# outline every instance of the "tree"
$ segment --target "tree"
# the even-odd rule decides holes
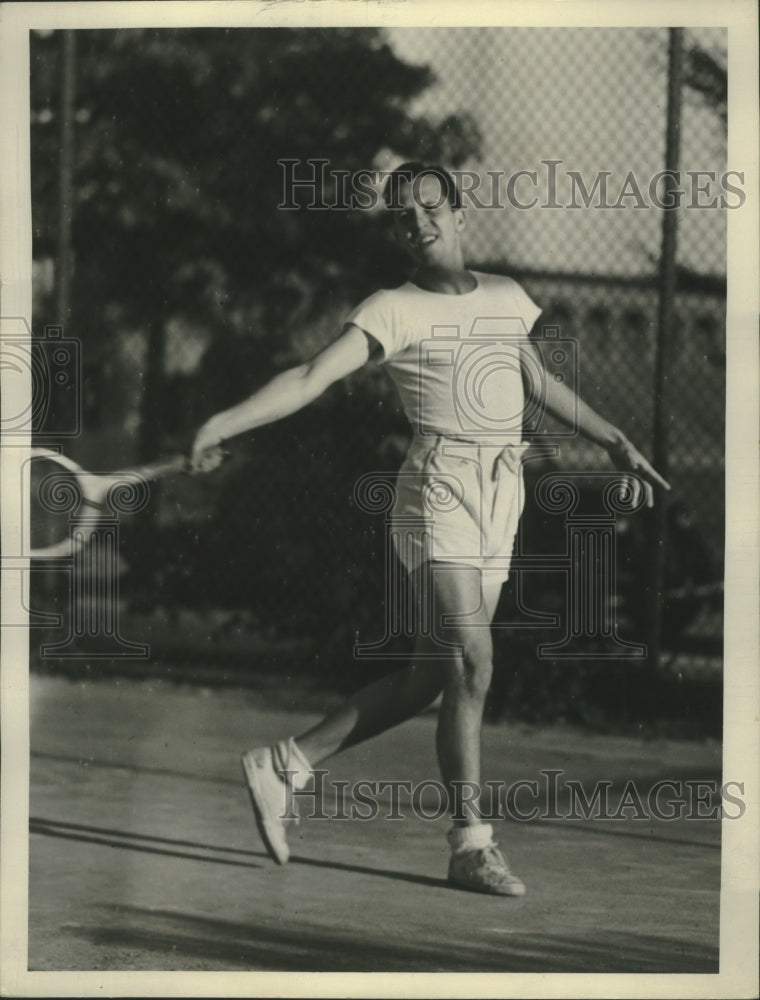
[[[710,107],[714,109],[725,122],[727,118],[728,84],[726,66],[722,64],[711,54],[699,45],[694,44],[685,51],[684,68],[684,81],[687,87],[700,94]]]
[[[443,124],[409,116],[407,103],[433,81],[429,69],[400,61],[377,29],[277,29],[90,30],[77,32],[77,84],[73,302],[74,326],[92,356],[108,359],[111,333],[123,326],[148,331],[142,405],[142,458],[162,448],[165,331],[168,319],[182,315],[207,326],[223,353],[237,341],[237,357],[253,358],[264,375],[265,360],[283,348],[282,336],[293,316],[313,317],[337,291],[350,296],[366,292],[389,267],[379,222],[346,211],[282,211],[282,159],[327,159],[331,170],[354,171],[371,167],[378,152],[386,147],[403,156],[444,157],[456,167],[479,139],[468,116],[450,116]],[[35,257],[54,256],[58,132],[56,95],[61,34],[54,32],[32,37],[32,166]],[[213,409],[215,393],[211,390],[205,405]]]

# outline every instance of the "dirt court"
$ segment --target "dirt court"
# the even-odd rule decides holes
[[[383,819],[391,810],[391,792],[382,793],[378,817],[370,821],[336,819],[335,797],[326,791],[322,805],[329,819],[304,819],[292,841],[292,862],[283,869],[269,861],[258,839],[239,766],[240,750],[296,732],[317,718],[315,710],[289,711],[251,690],[198,688],[148,680],[79,680],[32,674],[30,697],[31,731],[29,970],[40,970],[519,972],[718,973],[721,823],[712,819],[568,819],[564,780],[580,781],[589,795],[596,781],[613,781],[617,796],[631,778],[642,796],[660,779],[720,781],[720,745],[601,736],[558,727],[487,726],[484,735],[484,778],[509,782],[542,779],[541,770],[561,771],[558,782],[559,819],[503,820],[496,836],[529,889],[523,899],[493,898],[447,887],[446,818],[433,821],[411,815],[409,796],[400,795],[401,820]],[[436,777],[433,714],[427,714],[328,762],[330,781],[422,780]]]

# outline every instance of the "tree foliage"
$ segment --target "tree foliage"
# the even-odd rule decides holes
[[[282,159],[325,159],[333,171],[371,170],[380,155],[442,160],[454,167],[479,150],[477,127],[467,115],[451,115],[439,123],[409,113],[410,102],[434,81],[430,69],[401,61],[377,29],[77,30],[73,239],[72,334],[79,337],[95,380],[120,364],[115,335],[124,329],[143,331],[147,355],[131,363],[140,368],[141,457],[186,445],[209,412],[237,401],[287,359],[292,334],[310,329],[312,339],[327,332],[322,316],[399,277],[379,216],[361,211],[282,211]],[[244,606],[270,622],[278,609],[293,609],[284,626],[292,631],[346,615],[357,593],[356,573],[374,544],[363,516],[346,517],[346,504],[359,466],[375,460],[383,435],[395,430],[382,406],[388,389],[372,374],[360,401],[344,386],[303,415],[257,433],[255,453],[204,483],[187,483],[176,502],[168,489],[122,535],[122,553],[131,569],[123,591],[136,601]],[[62,34],[33,33],[31,119],[34,257],[55,258],[57,250]],[[198,373],[185,379],[166,375],[167,325],[178,320],[206,331],[210,344]],[[35,318],[37,326],[56,321],[52,301]],[[115,398],[106,398],[101,409],[118,420]]]
[[[693,45],[685,51],[684,68],[684,81],[687,86],[697,93],[719,114],[723,121],[727,121],[728,82],[726,66],[721,64],[712,54],[698,45]]]
[[[470,119],[454,116],[439,124],[407,113],[409,102],[433,81],[429,68],[400,61],[378,29],[275,29],[90,30],[77,32],[75,141],[76,159],[73,239],[76,263],[73,294],[77,333],[102,336],[104,320],[146,327],[179,313],[242,337],[265,337],[263,331],[282,327],[295,310],[312,315],[337,288],[360,293],[377,284],[389,266],[378,223],[365,213],[281,210],[283,173],[278,160],[328,159],[330,170],[370,169],[381,149],[404,155],[444,156],[455,166],[478,137]],[[36,256],[54,255],[57,221],[58,88],[62,35],[56,32],[32,38],[32,165]]]

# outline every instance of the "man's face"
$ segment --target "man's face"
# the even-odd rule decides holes
[[[453,208],[446,197],[442,182],[435,175],[422,175],[410,182],[402,181],[399,187],[398,207],[393,209],[395,239],[419,266],[437,266],[461,267],[460,235],[465,223],[463,211]]]

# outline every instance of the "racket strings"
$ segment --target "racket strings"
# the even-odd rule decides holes
[[[86,543],[94,526],[99,522],[110,523],[123,514],[134,514],[146,507],[150,499],[151,489],[149,484],[173,473],[191,471],[190,463],[186,456],[176,455],[143,466],[110,473],[93,473],[85,471],[69,458],[51,450],[39,448],[33,450],[25,477],[29,514],[30,555],[35,558],[69,556]]]
[[[131,471],[120,474],[106,474],[76,473],[46,456],[35,456],[29,464],[28,481],[30,553],[36,558],[48,556],[68,556],[81,546],[94,525],[111,521],[123,513],[141,509],[148,503],[149,487],[142,477]]]

